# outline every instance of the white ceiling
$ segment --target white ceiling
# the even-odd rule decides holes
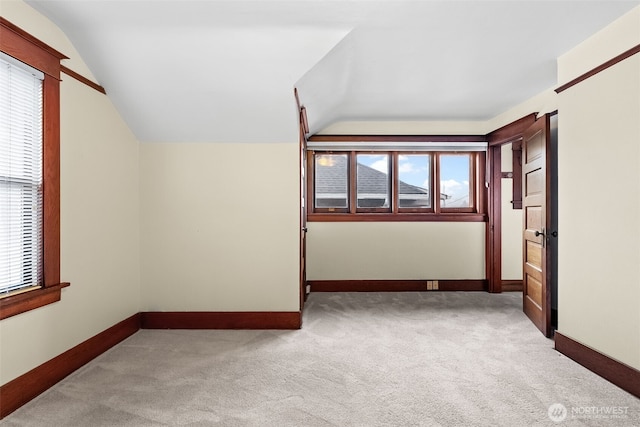
[[[144,142],[296,142],[297,126],[293,88],[298,87],[313,133],[334,122],[344,120],[487,120],[556,84],[556,58],[637,5],[640,0],[505,1],[297,0],[292,1],[200,0],[26,0],[63,29],[138,138]]]

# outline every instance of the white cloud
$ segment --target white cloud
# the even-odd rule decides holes
[[[383,173],[388,174],[388,160],[386,159],[382,159],[372,163],[370,167]]]
[[[405,162],[407,163],[403,163],[399,164],[399,172],[402,173],[408,173],[417,172],[417,169],[415,169],[413,164],[411,163]]]
[[[399,173],[418,173],[427,172],[428,168],[424,160],[418,161],[416,160],[412,161],[406,156],[399,156]]]
[[[454,190],[459,187],[463,185],[462,184],[453,179],[450,179],[445,181],[441,181],[441,190],[446,190],[450,191]]]

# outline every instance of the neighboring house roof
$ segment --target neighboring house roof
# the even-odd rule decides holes
[[[343,194],[346,196],[348,158],[346,155],[331,155],[331,165],[322,168],[322,173],[316,173],[315,180],[316,195],[320,197],[335,197],[336,194]],[[358,162],[357,167],[357,177],[358,175],[357,188],[359,194],[374,195],[386,194],[389,183],[388,175],[378,170]],[[398,183],[399,187],[399,194],[403,196],[402,201],[419,200],[423,200],[429,197],[429,189],[418,186],[412,185],[400,180]],[[443,201],[451,196],[441,193],[440,196]]]

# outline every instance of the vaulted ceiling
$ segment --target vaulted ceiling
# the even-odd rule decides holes
[[[426,1],[229,0],[26,0],[31,5],[52,20],[67,34],[100,84],[104,86],[117,109],[142,142],[295,142],[298,136],[293,87],[297,87],[308,112],[312,133],[339,120],[487,120],[556,84],[556,58],[637,5],[640,0],[504,1]]]

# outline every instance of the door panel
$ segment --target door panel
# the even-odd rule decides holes
[[[542,197],[544,190],[544,173],[541,169],[537,169],[527,174],[525,178],[526,194],[529,198],[538,197]],[[538,160],[537,158],[533,160]],[[539,200],[536,201],[539,203]]]
[[[551,314],[549,282],[547,277],[548,271],[547,265],[550,254],[547,250],[546,230],[550,229],[548,222],[550,218],[548,197],[550,193],[549,162],[550,145],[549,116],[545,115],[537,120],[533,125],[524,132],[523,139],[523,209],[524,213],[523,252],[523,309],[526,314],[545,336],[551,336]]]
[[[542,220],[542,216],[541,207],[537,206],[538,207],[528,207],[524,210],[526,217],[525,216],[526,225],[525,229],[534,229],[536,225],[540,224]]]
[[[526,255],[527,253],[526,265],[530,266],[537,269],[542,269],[541,262],[541,252],[539,248],[539,244],[529,241],[528,240],[527,245]]]

